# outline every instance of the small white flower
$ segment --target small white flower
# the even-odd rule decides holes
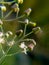
[[[19,47],[23,49],[23,51],[22,52],[26,54],[27,54],[27,47],[23,41]]]
[[[0,38],[0,43],[3,44],[5,43],[5,39],[4,38]]]
[[[10,41],[8,45],[10,46],[14,45],[14,42],[16,41]]]
[[[22,52],[26,54],[27,54],[27,51],[25,47],[24,50]]]
[[[19,47],[23,49],[26,48],[27,48],[27,47],[23,41]]]
[[[24,49],[25,47],[25,45],[23,41],[20,46],[20,48]]]
[[[2,37],[4,35],[1,31],[0,33],[0,37]]]

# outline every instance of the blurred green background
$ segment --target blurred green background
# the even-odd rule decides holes
[[[41,35],[37,34],[37,37],[38,37],[38,41],[37,41],[37,44],[34,50],[35,53],[37,53],[37,54],[41,54],[47,57],[49,57],[49,0],[24,0],[24,3],[22,5],[20,5],[20,14],[23,14],[24,10],[26,10],[27,8],[32,8],[32,11],[29,17],[30,20],[33,22],[36,22],[37,23],[37,26],[40,26],[42,30],[42,34]],[[5,27],[5,30],[10,30],[15,32],[15,30],[17,28],[17,23],[16,22],[4,22],[4,27]],[[13,58],[14,60],[12,60],[12,57],[10,58],[10,60],[7,60],[6,62],[10,61],[9,62],[11,61],[12,63],[13,61],[16,62],[13,56]],[[10,64],[10,63],[7,64],[5,63],[5,65],[15,65],[15,64]],[[39,64],[40,65],[37,61],[37,64],[34,64],[34,65],[38,65]],[[10,1],[10,0],[7,0]],[[18,25],[19,25],[19,24]],[[9,58],[9,57],[8,57]],[[22,58],[22,57],[21,57]],[[12,60],[12,61],[11,60]],[[29,60],[28,61],[29,61]],[[17,65],[17,64],[16,65]],[[29,65],[29,64],[28,65]]]

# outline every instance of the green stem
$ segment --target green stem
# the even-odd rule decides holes
[[[4,19],[8,17],[13,11],[12,9],[4,18]]]
[[[14,1],[10,2],[0,2],[0,4],[10,4],[14,2]]]
[[[27,24],[25,24],[24,33],[24,37],[26,33]]]
[[[2,21],[14,21],[22,18],[26,15],[22,15],[14,19],[10,19],[8,20],[3,19]]]

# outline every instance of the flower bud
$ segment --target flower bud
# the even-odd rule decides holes
[[[20,6],[16,3],[15,3],[14,4],[13,3],[11,7],[13,8],[16,8]]]
[[[18,3],[21,4],[23,3],[23,0],[18,0]]]
[[[23,30],[19,30],[17,31],[16,32],[17,37],[18,36],[23,33]]]
[[[27,19],[26,18],[24,22],[27,24],[28,24],[29,20]]]
[[[14,11],[15,12],[19,12],[20,8],[19,10],[19,5],[16,3],[15,2],[12,6],[12,7]]]
[[[36,33],[40,31],[42,29],[39,27],[35,27],[37,28],[33,28],[33,31]]]
[[[19,7],[15,8],[14,9],[15,12],[19,12],[21,10],[18,8]]]
[[[29,22],[30,25],[34,27],[36,26],[36,23],[33,22]]]
[[[0,6],[2,11],[5,12],[6,10],[6,6]]]
[[[24,13],[28,16],[29,16],[32,10],[30,9],[32,8],[28,8],[27,11],[26,9]]]
[[[10,35],[12,35],[14,34],[10,31],[8,31],[9,36]]]

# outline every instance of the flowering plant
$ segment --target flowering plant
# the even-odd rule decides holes
[[[1,52],[2,52],[1,57],[0,57],[0,64],[3,63],[4,60],[6,56],[7,57],[7,56],[11,56],[21,52],[27,54],[27,51],[32,51],[34,47],[36,44],[35,40],[32,38],[31,37],[28,37],[30,34],[35,34],[38,33],[41,29],[40,29],[41,28],[36,26],[36,23],[35,22],[32,22],[28,19],[28,17],[30,14],[32,10],[31,10],[31,8],[28,8],[27,10],[25,10],[23,15],[19,16],[20,7],[19,7],[19,4],[22,4],[23,3],[23,0],[17,0],[17,2],[16,1],[11,1],[11,2],[4,2],[4,1],[3,2],[0,2],[1,5],[0,5],[0,13],[1,13],[1,16],[0,16],[0,47],[1,47]],[[10,31],[4,32],[3,24],[4,25],[3,21],[7,21],[7,24],[8,22],[13,21],[13,22],[15,21],[24,25],[24,29],[19,29],[19,30],[16,30],[15,34],[13,34],[13,32]],[[11,53],[9,54],[9,52],[12,49],[13,46],[16,46],[16,48],[18,47],[20,49],[13,53]],[[15,16],[15,18],[12,19],[8,19],[8,17],[14,12],[16,16]],[[8,11],[8,13],[6,15],[4,15],[5,12],[7,12],[7,6],[6,5],[10,6],[11,10],[10,12]],[[30,32],[27,32],[27,27],[31,27],[32,28]],[[20,21],[20,19],[24,18],[24,20],[22,20]],[[6,45],[6,49],[4,49]],[[24,17],[26,17],[25,19]],[[18,21],[16,21],[17,19]],[[11,37],[12,37],[12,38]],[[11,39],[10,39],[11,38]]]

